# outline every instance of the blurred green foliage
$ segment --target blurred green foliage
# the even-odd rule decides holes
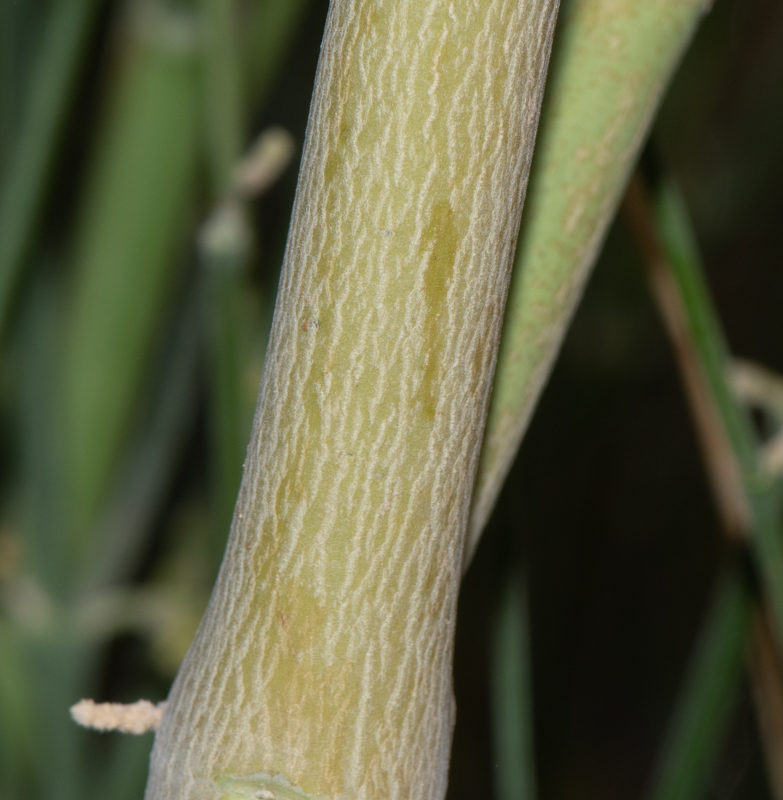
[[[249,118],[264,111],[263,97],[290,54],[280,47],[264,58],[245,50],[268,37],[275,43],[293,40],[304,17],[278,2],[169,2],[165,0],[2,2],[0,243],[0,320],[3,330],[3,495],[0,561],[2,600],[0,639],[0,798],[141,797],[151,737],[99,737],[75,728],[67,709],[80,695],[129,699],[141,694],[161,698],[194,633],[221,557],[237,487],[260,373],[278,260],[253,240],[247,187],[234,191],[234,169],[254,137]],[[227,205],[235,211],[233,237],[210,230]],[[290,204],[292,175],[273,198],[276,206]]]
[[[259,196],[236,188],[235,164],[269,125],[284,125],[301,147],[327,0],[0,0],[0,800],[141,798],[151,738],[92,733],[76,729],[66,709],[83,696],[105,701],[162,700],[206,602],[225,542],[257,389],[295,183],[295,164]],[[449,797],[483,796],[496,777],[492,735],[524,764],[536,759],[537,779],[505,770],[497,797],[602,798],[640,797],[646,786],[722,559],[722,545],[671,356],[646,291],[638,258],[621,223],[615,224],[539,411],[465,584],[460,608],[456,668],[458,714]],[[783,193],[783,10],[777,0],[716,0],[671,87],[652,138],[681,186],[731,350],[783,372],[779,319],[783,284],[778,243]],[[768,797],[755,727],[741,687],[707,782],[710,797]],[[529,604],[516,576],[524,560]]]

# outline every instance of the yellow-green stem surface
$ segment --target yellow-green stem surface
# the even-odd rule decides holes
[[[470,500],[556,12],[556,0],[396,0],[344,0],[331,5],[316,83],[297,196],[255,423],[227,552],[210,605],[177,679],[154,749],[146,800],[302,797],[438,800],[444,796],[454,715],[451,670],[456,603]]]

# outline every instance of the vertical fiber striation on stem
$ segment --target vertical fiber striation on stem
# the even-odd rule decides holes
[[[147,800],[278,796],[434,800],[444,796],[454,715],[451,670],[455,613],[471,494],[557,8],[557,0],[399,0],[395,1],[343,0],[331,5],[315,87],[299,183],[255,423],[227,551],[207,613],[172,690],[153,754]]]

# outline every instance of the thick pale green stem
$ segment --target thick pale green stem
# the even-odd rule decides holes
[[[147,800],[298,797],[439,800],[445,791],[454,712],[451,679],[454,624],[470,499],[557,6],[555,0],[489,0],[455,3],[445,0],[345,0],[331,5],[313,99],[300,179],[254,430],[227,551],[211,604],[177,678],[153,753]]]
[[[563,4],[524,219],[516,261],[478,476],[465,562],[467,567],[513,460],[615,210],[663,90],[705,6],[704,0],[571,0]]]

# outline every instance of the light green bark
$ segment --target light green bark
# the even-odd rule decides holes
[[[180,671],[154,748],[147,800],[292,797],[439,800],[445,793],[453,716],[451,673],[455,612],[472,488],[557,6],[556,0],[477,0],[458,4],[449,0],[333,1],[321,54],[295,207],[255,423],[227,552],[208,611]]]
[[[664,89],[705,6],[705,0],[572,0],[563,3],[519,244],[478,475],[465,563],[467,567],[512,463],[615,211]]]

